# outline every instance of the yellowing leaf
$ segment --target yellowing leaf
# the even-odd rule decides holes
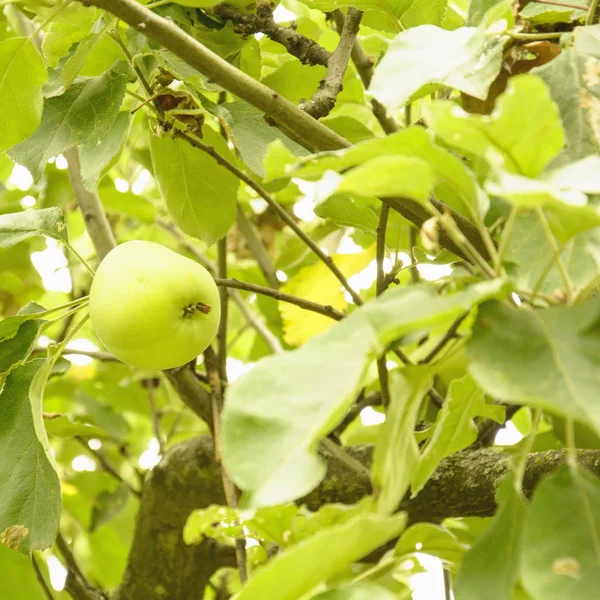
[[[339,281],[323,263],[320,262],[302,269],[282,287],[282,291],[309,300],[325,305],[329,305],[336,309],[341,311],[345,309],[347,304],[343,289]],[[318,334],[326,330],[335,322],[331,318],[315,313],[310,312],[291,304],[280,302],[279,309],[283,320],[285,341],[290,345],[299,346]],[[359,253],[334,255],[333,260],[347,278],[362,271],[375,257],[375,245]]]

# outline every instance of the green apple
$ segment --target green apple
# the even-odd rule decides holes
[[[102,261],[92,282],[89,305],[91,323],[98,337],[107,349],[123,362],[136,367],[163,370],[183,365],[202,353],[215,337],[220,319],[219,293],[216,284],[207,270],[199,264],[159,244],[145,241],[129,241],[114,248]]]

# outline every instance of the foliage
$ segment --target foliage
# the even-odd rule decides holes
[[[442,580],[457,600],[563,599],[596,598],[600,565],[600,414],[596,398],[600,372],[600,34],[598,2],[512,2],[508,0],[285,0],[279,5],[193,0],[144,4],[129,0],[25,0],[5,5],[0,17],[0,480],[0,598],[106,598],[344,600],[411,598],[417,581]],[[221,326],[211,347],[191,363],[163,372],[131,368],[104,350],[87,318],[88,295],[95,269],[114,244],[132,240],[154,241],[201,263],[214,276],[220,291]],[[58,557],[68,572],[65,591],[52,588],[56,580]],[[522,438],[505,444],[501,435],[512,431]]]

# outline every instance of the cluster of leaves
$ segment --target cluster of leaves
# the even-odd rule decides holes
[[[270,21],[265,35],[241,35],[240,25],[257,12],[242,1],[228,8],[239,16],[224,19],[211,0],[188,0],[139,8],[168,19],[238,71],[240,94],[206,74],[166,34],[159,45],[150,25],[117,19],[128,0],[100,0],[92,3],[28,2],[6,6],[0,18],[0,304],[0,565],[9,575],[0,587],[0,599],[64,597],[44,586],[49,555],[58,550],[75,578],[80,577],[67,541],[92,586],[113,591],[121,584],[141,502],[140,491],[155,458],[198,435],[217,431],[224,474],[240,489],[240,506],[198,506],[179,535],[191,546],[210,540],[232,547],[246,541],[250,579],[225,565],[206,586],[205,598],[371,600],[411,597],[410,577],[421,570],[417,552],[438,557],[453,580],[456,600],[595,598],[600,561],[600,480],[576,464],[577,449],[600,449],[600,414],[596,401],[600,367],[600,25],[595,25],[597,1],[579,9],[566,3],[446,0],[286,0],[280,5],[296,17],[292,25]],[[102,255],[94,233],[105,226],[117,240],[144,239],[161,243],[202,262],[234,290],[220,331],[218,353],[230,366],[221,426],[203,422],[181,403],[169,374],[132,370],[103,351],[84,314],[93,270]],[[445,522],[408,524],[402,501],[418,498],[448,456],[491,443],[508,415],[523,441],[496,449],[511,460],[511,471],[499,487],[497,515],[487,520],[450,507]],[[277,127],[281,114],[307,102],[330,73],[325,60],[298,60],[298,43],[318,44],[333,65],[340,36],[334,24],[354,10],[363,11],[359,34],[332,111],[313,125],[341,146],[325,152],[304,128]],[[355,505],[328,504],[311,513],[301,501],[324,480],[331,453],[371,482],[372,494]],[[546,450],[564,451],[568,463],[546,476],[529,500],[522,491],[529,453]],[[56,291],[34,268],[57,258],[71,289]],[[273,94],[273,115],[258,109],[262,83]],[[194,368],[200,385],[214,395],[202,356]],[[382,423],[365,426],[359,408],[374,405]],[[353,446],[374,446],[368,466],[352,457]],[[16,181],[25,166],[31,181]],[[438,269],[432,282],[421,278]]]

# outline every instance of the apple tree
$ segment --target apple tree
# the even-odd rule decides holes
[[[464,600],[596,600],[600,583],[600,30],[598,0],[355,0],[298,0],[216,3],[211,0],[17,0],[2,4],[0,36],[0,600],[363,600],[420,599],[415,576],[431,584],[425,597]]]

